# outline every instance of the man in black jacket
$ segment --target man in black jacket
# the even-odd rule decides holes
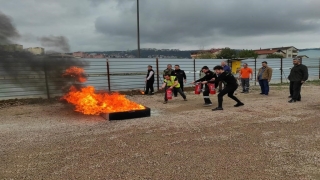
[[[147,73],[145,83],[146,81],[146,88],[144,94],[147,95],[149,94],[149,88],[150,90],[150,94],[152,95],[154,94],[154,90],[153,86],[154,82],[154,72],[151,65],[148,65],[148,71]]]
[[[192,84],[194,84],[196,82],[209,81],[213,79],[214,78],[216,78],[216,76],[212,71],[211,72],[207,66],[203,66],[202,70],[205,74],[205,76],[204,77],[197,80],[191,83]],[[203,93],[204,102],[205,102],[203,106],[211,106],[212,104],[211,99],[210,101],[209,93],[210,91],[208,86],[205,82],[205,91]]]
[[[235,78],[231,73],[232,72],[225,72],[222,66],[216,66],[215,65],[214,70],[217,75],[217,77],[213,80],[205,81],[201,83],[205,84],[215,82],[215,84],[219,84],[217,83],[222,82],[225,84],[225,88],[220,91],[218,95],[218,107],[217,107],[211,110],[214,111],[219,110],[223,110],[222,104],[224,95],[228,94],[228,98],[229,97],[237,102],[237,104],[233,106],[237,107],[245,105],[236,97],[234,95],[235,90],[238,88],[238,84],[236,79]]]
[[[297,58],[293,60],[294,67],[291,68],[291,71],[289,76],[288,77],[288,78],[290,82],[290,94],[289,98],[291,98],[292,99],[287,102],[292,103],[297,101],[301,101],[301,87],[304,82],[308,79],[308,69],[305,65],[301,64],[301,63],[300,59]]]
[[[184,84],[186,81],[186,75],[184,71],[180,69],[180,66],[179,65],[175,65],[175,69],[172,73],[172,75],[176,76],[180,85],[181,90],[184,91],[183,86],[184,88]],[[177,97],[177,92],[175,89],[174,94],[174,96]]]

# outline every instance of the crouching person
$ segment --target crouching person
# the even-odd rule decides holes
[[[229,98],[230,98],[237,102],[238,103],[233,106],[236,107],[242,106],[244,105],[238,98],[234,96],[234,93],[238,87],[237,81],[233,75],[229,72],[225,72],[222,66],[216,66],[215,65],[214,70],[217,75],[217,77],[212,81],[205,81],[202,83],[210,83],[215,82],[216,84],[220,82],[222,82],[226,85],[224,89],[222,89],[218,95],[218,107],[216,107],[215,109],[211,109],[214,111],[221,110],[223,110],[222,104],[223,100],[223,96],[227,94]]]
[[[173,89],[174,87],[176,91],[182,96],[185,101],[187,101],[186,96],[180,87],[180,85],[176,76],[171,75],[167,74],[165,74],[164,77],[164,82],[160,89],[160,90],[165,89],[164,105],[165,104],[168,102],[166,90],[168,89],[175,90]]]

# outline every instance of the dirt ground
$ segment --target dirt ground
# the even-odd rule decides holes
[[[163,95],[145,96],[137,95],[127,97],[151,108],[152,117],[118,121],[105,121],[101,116],[88,116],[73,112],[72,107],[56,102],[31,104],[8,107],[0,109],[0,179],[193,179],[279,179],[283,180],[306,179],[320,179],[320,130],[319,111],[320,107],[319,86],[304,86],[302,90],[302,102],[288,104],[288,87],[272,87],[269,96],[262,96],[257,89],[247,94],[238,93],[238,97],[244,102],[245,106],[236,108],[232,106],[236,103],[227,97],[224,98],[224,111],[214,112],[210,110],[218,105],[216,96],[211,96],[213,107],[202,107],[203,100],[201,95],[195,95],[188,91],[187,97],[189,101],[185,102],[179,97],[172,100],[167,104],[162,104]]]

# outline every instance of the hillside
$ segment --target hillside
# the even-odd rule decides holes
[[[141,49],[140,52],[140,57],[143,58],[152,58],[156,57],[165,58],[185,58],[190,59],[191,57],[190,55],[192,51],[194,51],[195,50],[182,51],[175,49],[167,49],[163,50],[155,49]],[[138,53],[137,54],[137,50],[128,50],[126,51],[102,51],[86,52],[89,53],[102,53],[108,56],[109,57],[117,57],[132,58],[136,58]]]

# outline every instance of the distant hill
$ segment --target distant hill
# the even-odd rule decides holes
[[[185,58],[190,59],[191,57],[191,52],[195,51],[196,50],[179,51],[181,50],[173,49],[141,49],[140,52],[140,57],[143,58],[152,58],[156,57],[167,58]],[[130,57],[132,58],[137,57],[138,50],[128,50],[126,51],[102,51],[86,52],[89,53],[101,53],[105,54],[110,57],[110,56],[121,57]]]
[[[299,49],[299,51],[303,51],[312,50],[320,50],[320,48],[306,48],[304,49]]]
[[[199,50],[184,50],[182,51],[178,49],[162,49],[148,48],[144,48],[140,50],[140,57],[143,58],[155,58],[157,57],[162,58],[166,58],[175,59],[173,58],[191,59],[191,52],[197,51],[201,51]],[[105,54],[107,58],[108,57],[113,58],[136,58],[137,56],[137,50],[128,50],[126,51],[97,51],[85,52],[88,53],[92,53]],[[299,49],[300,52],[310,50],[320,50],[320,48],[307,48],[303,49]],[[240,49],[235,49],[237,53],[242,50]]]

